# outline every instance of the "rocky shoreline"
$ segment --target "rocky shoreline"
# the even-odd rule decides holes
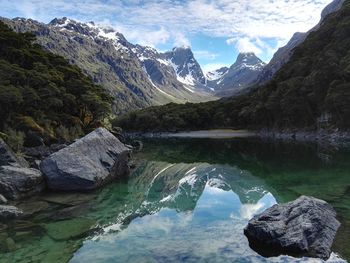
[[[81,200],[77,197],[72,199],[77,203],[67,205],[58,198],[64,199],[62,192],[69,192],[73,194],[85,193],[98,188],[110,182],[127,178],[130,171],[130,155],[133,147],[124,144],[125,138],[118,139],[118,134],[114,135],[102,127],[68,145],[54,145],[50,147],[42,146],[26,149],[26,160],[17,155],[0,139],[0,227],[7,227],[8,222],[25,219],[29,215],[48,207],[50,202],[54,203],[65,204],[64,208],[54,214],[55,219],[64,219],[73,213],[86,210],[85,202],[88,195]],[[315,257],[326,260],[330,257],[332,243],[340,224],[337,220],[335,210],[324,201],[310,197],[303,196],[292,202],[284,204],[276,205],[251,219],[244,231],[250,243],[251,248],[265,257],[275,256],[281,254]],[[54,223],[53,228],[47,227],[45,231],[56,240],[65,240],[92,231],[97,231],[90,219],[77,219],[80,226],[78,230],[72,226],[68,226],[69,231],[63,232],[55,230],[67,227],[65,221]],[[211,135],[238,135],[238,137],[272,137],[272,133],[259,134],[245,131],[233,131],[215,130],[207,133]],[[1,244],[6,251],[16,250],[16,245],[11,236],[5,236]],[[152,138],[170,138],[169,134],[152,134]],[[314,138],[309,134],[291,137],[294,141],[300,138]],[[283,139],[290,139],[289,135],[274,135],[274,138]],[[58,196],[49,196],[39,195],[45,191]],[[348,135],[344,134],[332,138],[346,139]],[[142,142],[134,141],[136,147],[142,147]],[[39,198],[30,204],[28,198]],[[200,135],[205,137],[207,131],[201,131]],[[133,138],[137,138],[141,135],[134,134]],[[16,235],[26,234],[19,231]],[[127,138],[131,138],[129,134],[125,134]]]
[[[15,218],[21,217],[24,212],[20,209],[11,205],[17,201],[37,195],[45,191],[80,192],[86,192],[97,188],[112,181],[124,179],[128,176],[130,171],[129,164],[131,147],[123,143],[111,133],[103,128],[99,128],[82,138],[69,145],[55,145],[50,147],[42,146],[26,149],[26,154],[27,160],[16,155],[4,141],[0,140],[0,221],[4,221]]]

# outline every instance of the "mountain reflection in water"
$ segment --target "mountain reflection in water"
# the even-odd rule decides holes
[[[295,258],[284,256],[267,259],[263,258],[249,248],[249,244],[243,233],[243,229],[250,218],[277,203],[273,194],[275,190],[268,186],[261,178],[253,176],[250,172],[228,165],[201,163],[172,163],[152,161],[145,161],[134,173],[134,186],[139,190],[143,187],[144,196],[139,206],[134,211],[130,210],[117,222],[106,227],[104,233],[86,242],[81,249],[77,251],[71,262],[85,262],[92,258],[97,262],[274,262],[296,262]],[[315,262],[315,259],[299,259],[304,262]],[[340,259],[333,255],[335,261]]]
[[[26,212],[26,217],[22,219],[0,224],[0,242],[11,238],[17,246],[7,251],[0,247],[0,263],[13,262],[17,263],[40,262],[60,263],[65,262],[82,263],[137,262],[282,262],[322,262],[321,260],[304,258],[300,259],[284,256],[266,259],[250,249],[247,239],[242,231],[251,217],[276,203],[284,203],[295,199],[301,195],[310,195],[327,201],[334,207],[341,225],[334,242],[332,258],[327,262],[344,262],[341,258],[350,260],[350,147],[334,147],[307,143],[268,141],[250,138],[229,140],[189,139],[154,140],[144,141],[144,150],[133,154],[136,167],[128,181],[116,182],[91,193],[48,193],[21,201],[16,205]]]

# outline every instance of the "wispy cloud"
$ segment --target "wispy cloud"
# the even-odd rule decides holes
[[[240,49],[244,50],[248,49],[258,52],[267,52],[275,47],[261,45],[260,41],[273,38],[283,45],[296,31],[306,31],[318,22],[322,8],[333,0],[222,0],[122,0],[118,1],[106,0],[80,0],[76,1],[66,0],[49,1],[45,0],[0,0],[0,15],[7,16],[15,14],[36,19],[42,21],[47,21],[63,14],[82,21],[91,20],[98,22],[108,23],[118,29],[132,41],[155,46],[169,41],[177,45],[190,45],[190,35],[198,33],[213,37],[223,37],[228,39],[227,43],[231,44]]]

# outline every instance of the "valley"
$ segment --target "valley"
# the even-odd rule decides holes
[[[54,1],[34,0],[12,1],[0,0],[0,137],[0,263],[120,263],[191,263],[265,262],[347,263],[350,259],[350,0],[232,1],[220,0],[108,1],[100,0]]]

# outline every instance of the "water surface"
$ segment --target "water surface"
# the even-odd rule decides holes
[[[265,141],[251,138],[231,140],[185,139],[150,140],[145,142],[143,151],[136,153],[134,157],[137,167],[127,182],[117,182],[91,194],[47,194],[19,204],[29,214],[25,220],[0,225],[0,241],[6,239],[7,243],[2,249],[1,262],[201,262],[323,262],[318,260],[305,258],[301,259],[285,256],[265,259],[251,249],[243,233],[243,229],[251,217],[276,203],[287,202],[303,195],[311,195],[326,200],[334,206],[338,214],[338,218],[342,225],[336,237],[330,262],[343,262],[350,259],[350,152],[349,148],[321,147],[315,144],[306,144]],[[14,241],[15,247],[8,245],[8,238]]]

